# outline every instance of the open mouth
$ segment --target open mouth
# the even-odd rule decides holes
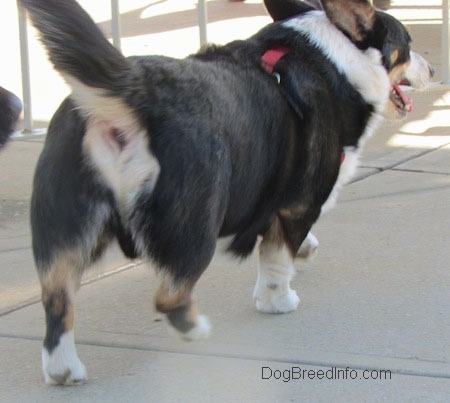
[[[394,83],[391,88],[390,97],[391,102],[394,104],[398,112],[403,116],[412,111],[412,101],[402,90],[399,83]],[[402,81],[401,84],[405,84]]]

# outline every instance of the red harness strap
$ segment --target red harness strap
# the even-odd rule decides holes
[[[290,51],[288,47],[280,45],[279,46],[275,46],[264,53],[261,58],[262,65],[269,74],[273,74],[275,66],[282,57]]]

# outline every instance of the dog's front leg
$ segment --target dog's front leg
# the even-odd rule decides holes
[[[254,289],[253,296],[256,302],[256,306],[259,311],[269,313],[286,313],[297,309],[299,302],[299,298],[296,292],[290,288],[290,284],[295,272],[292,256],[285,244],[280,245],[269,240],[263,240],[260,245],[259,266],[257,281]]]
[[[256,302],[257,309],[262,312],[273,313],[286,313],[297,309],[299,302],[299,298],[296,292],[290,288],[290,283],[295,274],[294,261],[299,252],[300,245],[312,242],[304,247],[310,251],[317,248],[317,239],[309,231],[313,222],[318,218],[319,212],[311,211],[300,219],[292,215],[292,211],[283,211],[278,215],[267,232],[263,236],[259,249],[259,264],[257,281],[254,290],[253,297]]]

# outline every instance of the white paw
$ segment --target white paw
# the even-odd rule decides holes
[[[62,335],[58,345],[50,354],[45,347],[42,351],[42,361],[44,377],[47,384],[70,385],[76,385],[85,383],[87,380],[87,375],[85,367],[79,359],[77,355],[72,332]]]
[[[300,247],[297,253],[297,257],[307,260],[311,259],[317,254],[319,242],[317,238],[310,231]]]
[[[299,304],[300,300],[295,290],[290,289],[283,293],[279,293],[276,289],[272,290],[268,288],[261,293],[256,288],[253,296],[256,302],[256,307],[260,312],[269,313],[285,313],[290,312],[296,310]]]
[[[203,315],[198,315],[197,319],[197,323],[195,327],[185,333],[179,331],[171,326],[170,329],[174,331],[180,338],[186,341],[190,341],[203,339],[208,338],[211,332],[212,327],[207,316]]]

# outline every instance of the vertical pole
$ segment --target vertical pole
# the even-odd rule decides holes
[[[450,84],[450,52],[449,48],[450,40],[449,2],[449,0],[443,0],[442,7],[442,65],[443,71],[442,76],[442,80],[444,84]]]
[[[200,39],[200,46],[207,44],[207,13],[206,0],[198,0],[198,6],[197,4],[198,10],[199,29]]]
[[[18,11],[19,31],[20,45],[21,65],[22,87],[24,118],[24,131],[32,133],[32,111],[31,88],[28,41],[27,28],[27,21],[25,9],[17,2]]]
[[[111,24],[113,44],[117,49],[121,50],[121,32],[120,17],[119,4],[119,0],[111,0]]]

